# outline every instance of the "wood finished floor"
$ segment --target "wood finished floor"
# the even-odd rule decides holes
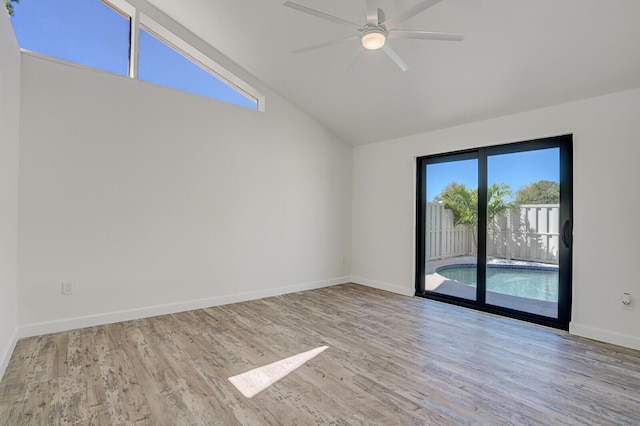
[[[567,333],[418,298],[409,298],[350,284],[247,302],[30,338],[19,341],[0,386],[0,425],[61,424],[88,425],[288,425],[345,424],[406,425],[443,424],[640,425],[640,352],[577,338]],[[248,400],[228,381],[228,377],[325,344],[328,349],[274,385]]]

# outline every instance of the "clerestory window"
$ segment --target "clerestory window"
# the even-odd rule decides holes
[[[257,109],[257,99],[227,84],[215,76],[202,64],[194,58],[189,58],[187,54],[169,45],[169,43],[145,27],[139,29],[138,79],[180,90],[232,103],[252,109]]]
[[[24,49],[117,74],[127,76],[256,110],[264,110],[264,97],[256,90],[205,55],[148,17],[124,0],[49,0],[45,1],[26,1],[15,4],[15,13],[11,20],[20,46]]]
[[[48,0],[46,1],[24,1],[14,5],[15,14],[11,19],[19,44],[21,48],[122,75],[128,75],[129,29],[130,25],[129,16],[97,0],[82,1],[64,0]]]

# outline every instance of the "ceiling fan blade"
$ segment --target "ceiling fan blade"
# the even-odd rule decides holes
[[[405,38],[412,39],[434,40],[455,41],[463,41],[465,35],[461,33],[437,32],[424,31],[404,30],[395,29],[389,31],[387,35],[389,39]]]
[[[285,1],[284,6],[318,17],[327,20],[340,24],[352,27],[358,30],[362,29],[360,25],[354,23],[335,16],[327,14],[323,12],[313,9],[307,7],[290,1]]]
[[[359,35],[352,35],[354,36],[349,36],[342,39],[334,40],[326,42],[299,49],[293,51],[291,52],[296,54],[304,52],[321,48],[348,41],[357,40],[359,39]]]
[[[376,0],[366,0],[367,23],[367,24],[375,26],[379,24],[377,2]]]
[[[355,53],[350,59],[345,66],[345,72],[349,72],[363,53],[363,49],[362,48],[358,48]]]
[[[399,15],[388,20],[384,22],[384,23],[388,29],[392,29],[401,23],[407,20],[431,7],[443,0],[426,0],[408,9],[404,12]]]
[[[409,68],[405,61],[389,46],[387,42],[382,48],[382,49],[400,69],[404,72],[406,72]]]

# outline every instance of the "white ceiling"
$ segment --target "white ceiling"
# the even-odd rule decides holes
[[[283,0],[148,0],[154,5],[213,46],[350,143],[365,144],[632,88],[640,87],[640,0],[444,0],[403,24],[401,28],[466,33],[464,42],[428,41],[403,39],[390,42],[411,68],[404,73],[381,51],[366,51],[348,72],[344,69],[360,45],[355,41],[297,54],[293,50],[354,34],[353,29],[284,7]],[[361,24],[366,21],[365,0],[294,0],[301,4]],[[422,0],[378,0],[389,18]]]

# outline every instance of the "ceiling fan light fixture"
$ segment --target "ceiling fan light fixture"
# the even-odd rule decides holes
[[[381,30],[377,29],[366,31],[362,36],[361,41],[364,48],[370,50],[376,50],[381,48],[385,45],[386,39],[385,33]]]

